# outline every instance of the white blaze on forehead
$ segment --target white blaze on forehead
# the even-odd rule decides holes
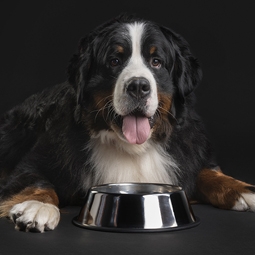
[[[131,78],[136,77],[141,77],[146,78],[149,82],[151,87],[151,91],[150,95],[147,100],[147,107],[146,114],[148,117],[153,116],[157,108],[158,103],[156,82],[154,77],[150,69],[146,65],[143,58],[142,53],[142,47],[143,37],[145,30],[145,23],[137,23],[128,24],[127,27],[131,43],[132,52],[131,56],[127,65],[120,74],[116,82],[114,93],[113,103],[114,103],[115,110],[118,114],[123,116],[129,114],[128,102],[125,93],[125,85],[127,81]]]
[[[140,61],[140,64],[144,64],[143,63],[141,56],[141,50],[142,36],[144,32],[144,24],[142,23],[133,23],[135,24],[128,25],[128,27],[131,39],[132,45],[132,55],[130,63],[131,62],[135,62],[138,64]]]

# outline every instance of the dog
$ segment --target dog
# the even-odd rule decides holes
[[[218,208],[242,211],[255,211],[255,187],[223,174],[215,159],[202,122],[194,109],[194,91],[203,76],[197,59],[191,53],[188,43],[179,35],[170,29],[153,22],[141,19],[134,16],[121,15],[96,28],[81,40],[77,52],[71,59],[68,69],[68,79],[65,83],[48,88],[40,93],[31,96],[20,105],[10,110],[0,120],[0,217],[8,217],[15,223],[15,228],[22,231],[41,232],[52,230],[58,225],[60,218],[59,208],[68,205],[79,205],[83,202],[90,187],[98,184],[129,182],[164,183],[181,186],[185,191],[190,201],[209,203]]]

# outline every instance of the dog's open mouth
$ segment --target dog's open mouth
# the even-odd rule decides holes
[[[148,140],[148,139],[150,135],[150,131],[153,124],[153,117],[149,118],[139,113],[128,115],[127,115],[123,117],[122,130],[123,134],[128,142],[132,144],[141,144]]]

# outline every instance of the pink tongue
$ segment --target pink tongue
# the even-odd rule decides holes
[[[141,144],[145,142],[148,138],[150,133],[150,126],[148,118],[144,117],[128,115],[123,118],[123,123],[122,130],[124,135],[129,143],[134,144]]]

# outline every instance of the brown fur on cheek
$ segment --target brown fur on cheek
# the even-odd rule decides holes
[[[157,140],[168,139],[172,131],[172,126],[170,122],[169,118],[171,115],[170,111],[172,102],[172,100],[171,96],[165,94],[159,93],[158,96],[159,106],[158,104],[158,109],[155,115],[155,121],[153,129],[153,137]]]
[[[4,217],[8,216],[8,214],[11,208],[16,204],[21,203],[25,201],[32,200],[41,201],[39,202],[54,204],[52,205],[58,206],[59,202],[58,197],[54,190],[52,189],[42,189],[31,187],[27,187],[19,193],[0,203],[0,217]]]
[[[200,173],[198,177],[197,184],[198,193],[203,202],[210,203],[215,206],[224,209],[232,209],[237,201],[241,196],[242,193],[250,193],[249,187],[250,185],[244,182],[242,182],[224,174],[219,170],[204,169]]]
[[[112,96],[111,91],[107,92],[105,92],[99,91],[101,92],[94,93],[91,97],[91,101],[86,110],[86,113],[83,114],[82,119],[88,131],[93,133],[95,131],[97,132],[103,129],[109,129],[111,120],[113,118],[112,113],[113,113],[112,108]]]
[[[107,107],[109,103],[109,101],[112,101],[112,96],[111,91],[109,94],[109,92],[102,94],[102,92],[98,93],[94,93],[93,95],[94,103],[94,109],[105,111],[103,110],[107,110]]]

